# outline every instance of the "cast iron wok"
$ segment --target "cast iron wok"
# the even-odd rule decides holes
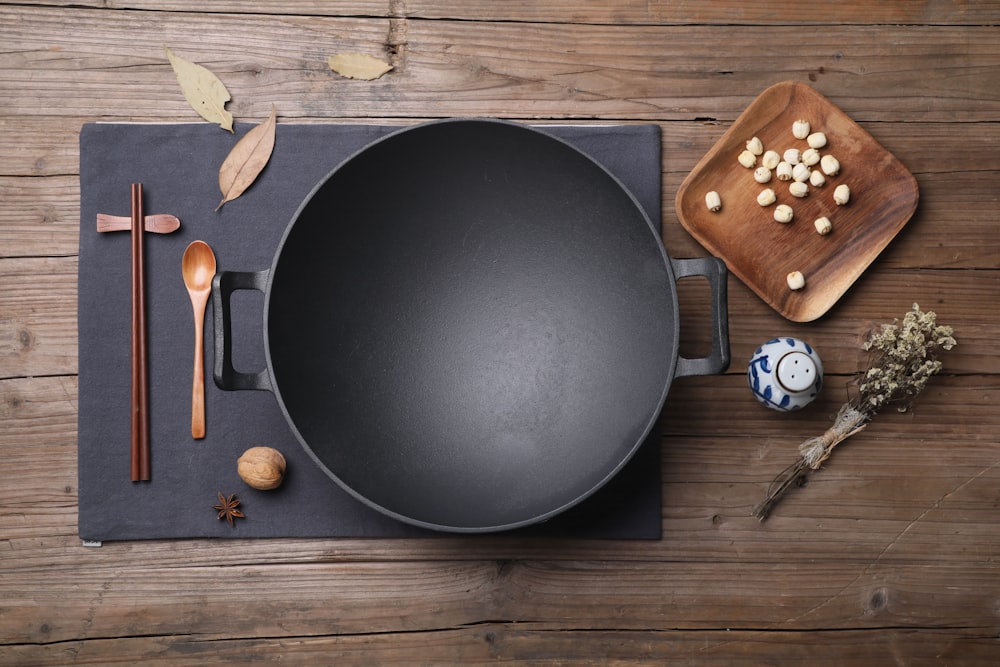
[[[525,526],[552,517],[592,494],[626,464],[656,421],[674,376],[722,372],[728,364],[724,265],[717,259],[671,260],[641,206],[614,176],[571,145],[531,127],[497,120],[445,120],[413,126],[376,141],[341,164],[315,187],[290,221],[269,269],[256,272],[222,272],[215,280],[216,383],[224,389],[271,389],[293,432],[318,465],[350,494],[385,514],[415,525],[452,532],[490,532]],[[674,280],[693,274],[707,277],[713,292],[713,352],[708,358],[689,359],[678,357],[678,306]],[[238,288],[264,291],[265,370],[255,374],[235,373],[230,357],[229,297]]]

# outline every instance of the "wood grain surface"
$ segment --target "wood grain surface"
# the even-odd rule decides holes
[[[1000,2],[763,2],[407,0],[244,2],[16,0],[0,4],[0,452],[0,665],[235,664],[264,661],[298,664],[641,664],[994,665],[1000,657],[1000,359],[995,347],[1000,321],[1000,153]],[[801,81],[826,96],[905,165],[919,184],[920,202],[913,217],[850,289],[817,321],[799,324],[782,317],[734,275],[729,280],[729,320],[733,362],[726,375],[677,379],[663,414],[663,540],[633,542],[449,536],[409,540],[178,540],[82,545],[77,534],[77,273],[80,126],[91,121],[202,122],[184,101],[162,46],[219,74],[234,97],[228,107],[240,121],[263,121],[274,103],[280,122],[365,122],[399,124],[452,116],[493,116],[533,122],[657,123],[662,129],[663,239],[672,257],[709,254],[680,224],[672,202],[684,179],[760,92],[779,81]],[[903,315],[915,301],[954,327],[959,346],[943,358],[945,368],[908,413],[888,411],[839,449],[805,487],[793,491],[763,524],[750,516],[774,476],[795,460],[799,441],[825,431],[866,358],[858,343],[868,327]],[[827,387],[810,408],[787,416],[759,407],[746,387],[745,366],[754,347],[778,333],[807,338],[823,355]],[[680,284],[682,353],[702,353],[709,337],[703,280]],[[372,83],[343,79],[328,71],[326,57],[347,50],[386,58],[395,69]]]

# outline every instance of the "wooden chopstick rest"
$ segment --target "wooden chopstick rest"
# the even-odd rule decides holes
[[[145,215],[144,231],[153,233],[166,234],[177,230],[180,226],[180,221],[176,216],[168,214]],[[97,214],[97,232],[126,231],[131,230],[131,216],[115,216],[104,214]]]

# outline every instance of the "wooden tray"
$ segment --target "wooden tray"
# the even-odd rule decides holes
[[[890,152],[825,97],[807,85],[789,81],[767,88],[742,114],[686,178],[677,192],[675,203],[680,222],[705,248],[725,261],[730,270],[784,317],[795,322],[809,322],[822,316],[844,294],[910,219],[919,201],[916,179]],[[750,138],[759,136],[765,147],[783,153],[786,148],[808,149],[808,143],[792,136],[792,123],[798,119],[809,120],[812,130],[825,132],[829,143],[819,153],[835,155],[842,169],[819,188],[810,187],[808,197],[796,198],[788,192],[788,182],[756,183],[752,172],[736,160]],[[793,207],[795,220],[785,225],[773,219],[774,206],[784,203]],[[833,202],[834,188],[846,182],[852,191],[849,204],[840,207]],[[800,270],[806,277],[805,289],[790,291],[786,279],[788,272]],[[767,186],[775,191],[778,203],[765,208],[757,204],[756,195]],[[722,207],[718,213],[707,210],[704,194],[713,189],[721,195]],[[834,231],[824,237],[815,232],[814,220],[824,215],[831,219]]]

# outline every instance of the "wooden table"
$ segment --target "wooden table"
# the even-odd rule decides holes
[[[757,2],[406,0],[278,0],[252,3],[173,0],[15,0],[0,5],[0,464],[0,663],[14,665],[145,663],[210,664],[279,658],[292,664],[430,664],[510,661],[538,664],[687,664],[995,664],[1000,658],[1000,362],[995,340],[1000,324],[1000,2]],[[237,120],[263,120],[274,103],[282,122],[409,122],[450,116],[495,116],[525,121],[658,123],[663,134],[663,241],[675,258],[707,254],[678,223],[672,199],[682,179],[758,93],[783,79],[808,82],[853,117],[913,171],[922,191],[918,212],[904,231],[839,303],[817,323],[795,324],[784,320],[732,276],[728,285],[732,365],[726,375],[677,380],[663,415],[663,540],[652,542],[449,537],[414,540],[193,540],[115,543],[85,549],[77,534],[77,252],[79,216],[79,129],[87,121],[201,122],[184,101],[162,46],[212,69],[229,87]],[[824,432],[865,358],[858,339],[868,325],[902,316],[916,301],[953,326],[960,346],[944,356],[945,369],[907,414],[885,411],[761,524],[750,514],[774,476],[795,459],[801,439]],[[758,406],[746,388],[745,367],[753,348],[776,333],[805,337],[823,352],[828,387],[810,409],[786,416]],[[349,81],[328,71],[326,57],[347,50],[385,56],[396,69],[375,82]],[[704,338],[701,285],[681,289],[684,351],[694,355]]]

